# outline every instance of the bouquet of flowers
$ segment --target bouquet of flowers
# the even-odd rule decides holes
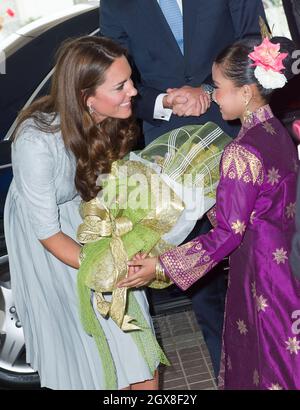
[[[232,141],[214,122],[203,125],[191,125],[174,130],[159,137],[139,153],[131,152],[128,158],[114,162],[110,174],[99,178],[102,189],[96,199],[81,204],[81,213],[83,221],[78,230],[78,239],[83,245],[81,253],[81,264],[78,274],[78,284],[81,319],[88,334],[95,334],[96,319],[90,301],[91,289],[95,292],[97,307],[103,317],[111,317],[123,331],[139,330],[143,326],[138,320],[139,315],[135,308],[133,292],[124,288],[116,288],[117,283],[127,275],[127,262],[138,252],[157,255],[181,243],[192,230],[197,220],[214,205],[216,188],[219,180],[219,164],[224,147]],[[156,280],[150,285],[157,288],[168,286],[170,282],[164,283],[160,280]],[[107,292],[113,293],[110,303],[102,295]]]

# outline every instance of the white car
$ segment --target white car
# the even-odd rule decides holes
[[[76,5],[73,9],[55,16],[55,19],[42,19],[31,24],[31,28],[22,29],[13,36],[4,50],[0,50],[6,58],[5,74],[0,74],[0,166],[0,388],[40,388],[39,376],[26,362],[26,355],[22,325],[18,317],[11,290],[9,271],[9,263],[5,243],[3,224],[3,214],[5,198],[12,176],[10,154],[10,138],[14,130],[17,113],[37,97],[46,93],[53,70],[53,56],[60,43],[67,38],[90,34],[95,36],[98,32],[99,20],[98,7],[87,5]]]

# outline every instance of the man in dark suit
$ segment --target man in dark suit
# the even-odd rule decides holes
[[[288,22],[290,32],[293,40],[296,44],[298,47],[300,44],[300,4],[299,0],[282,0],[282,2],[286,15]]]
[[[182,28],[174,32],[174,19],[171,24],[160,0],[100,0],[100,31],[102,35],[113,38],[127,48],[135,66],[135,71],[138,75],[136,83],[139,93],[136,103],[136,116],[143,120],[143,129],[146,144],[169,130],[188,124],[203,124],[209,121],[216,122],[225,132],[234,137],[237,133],[239,128],[224,121],[216,104],[208,104],[207,95],[210,90],[212,65],[215,58],[225,47],[246,36],[259,34],[259,16],[265,17],[263,6],[261,0],[170,0],[170,3],[176,3],[180,11]],[[215,374],[219,372],[225,294],[226,290],[224,273],[219,270],[213,273],[194,290],[192,299],[193,307],[200,325],[211,356]],[[195,236],[208,231],[211,227],[207,221],[196,225],[193,235]]]
[[[158,114],[158,119],[154,118],[154,109],[156,100],[159,94],[165,93],[168,88],[191,87],[190,92],[198,92],[199,96],[203,92],[200,86],[204,83],[211,83],[211,70],[213,61],[220,51],[238,39],[251,35],[259,33],[258,15],[265,16],[261,0],[182,0],[178,3],[182,5],[183,19],[184,54],[180,49],[157,0],[100,0],[100,26],[101,34],[116,39],[128,49],[140,76],[136,115],[143,120],[145,141],[147,144],[155,138],[167,131],[186,124],[197,123],[204,123],[211,120],[219,124],[227,133],[232,134],[232,127],[222,120],[218,107],[213,103],[205,115],[185,116],[172,115],[168,122]]]

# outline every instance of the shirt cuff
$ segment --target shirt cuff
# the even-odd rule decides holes
[[[167,121],[169,121],[172,114],[172,110],[167,108],[164,108],[163,105],[163,99],[166,94],[163,93],[158,95],[155,102],[153,118],[156,119]]]

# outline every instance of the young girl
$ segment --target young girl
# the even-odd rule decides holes
[[[145,325],[137,343],[130,332],[125,333],[110,319],[105,319],[95,310],[99,322],[100,334],[97,344],[85,331],[80,320],[78,305],[77,272],[81,247],[75,239],[78,227],[82,222],[79,212],[80,199],[88,201],[97,195],[99,188],[96,183],[99,174],[110,172],[112,162],[124,156],[131,149],[137,130],[132,118],[132,99],[137,93],[131,80],[131,70],[123,49],[112,41],[102,37],[84,37],[67,42],[60,48],[50,95],[36,101],[20,115],[12,147],[12,160],[14,176],[6,202],[4,220],[10,267],[12,289],[18,314],[23,327],[26,347],[27,361],[40,374],[41,385],[53,389],[156,389],[158,385],[156,368],[165,358],[155,339],[146,296],[143,290],[134,290],[135,298]],[[91,290],[91,303],[96,306],[94,294]],[[144,343],[152,354],[145,354]]]
[[[221,177],[217,192],[216,214],[217,226],[209,232],[184,245],[161,255],[159,259],[151,258],[132,261],[129,278],[120,282],[120,286],[141,286],[163,271],[183,290],[188,288],[227,255],[230,255],[230,268],[223,338],[223,350],[219,385],[227,389],[300,389],[300,338],[299,334],[300,282],[290,271],[288,260],[295,221],[296,181],[298,162],[294,143],[281,123],[274,117],[268,102],[274,89],[282,87],[291,76],[293,43],[283,38],[273,38],[271,42],[267,38],[262,42],[257,39],[247,39],[228,48],[216,59],[213,68],[213,77],[216,87],[214,98],[225,120],[241,119],[242,127],[237,139],[225,148],[221,163]]]

